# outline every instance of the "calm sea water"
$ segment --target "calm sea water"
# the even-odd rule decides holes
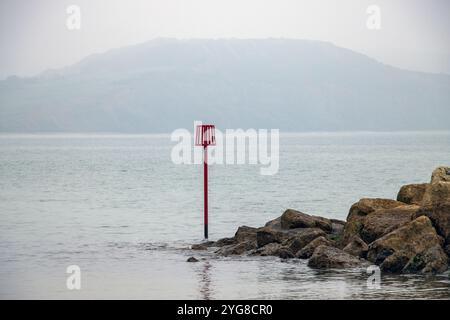
[[[188,245],[202,240],[202,167],[197,165],[173,165],[169,157],[173,143],[164,135],[0,135],[0,298],[51,298],[74,299],[82,298],[217,299],[246,298],[315,299],[418,298],[450,298],[450,280],[448,274],[431,277],[381,275],[381,289],[369,289],[366,284],[368,275],[362,270],[334,271],[316,271],[308,268],[305,261],[291,260],[285,263],[274,257],[260,258],[238,257],[219,258],[208,252],[198,253],[186,249]],[[410,133],[318,133],[282,135],[280,149],[280,170],[276,176],[261,176],[256,165],[215,165],[210,167],[210,238],[214,239],[233,235],[239,225],[259,226],[278,216],[287,208],[294,208],[308,213],[332,218],[345,219],[350,205],[362,197],[380,197],[395,198],[401,184],[427,182],[434,167],[450,164],[450,132]],[[66,267],[77,264],[81,269],[81,291],[66,289]],[[191,254],[202,260],[197,263],[186,263]]]

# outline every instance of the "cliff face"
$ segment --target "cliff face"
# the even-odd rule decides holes
[[[447,129],[450,115],[450,76],[411,72],[384,65],[364,55],[326,43],[314,41],[273,39],[249,40],[180,40],[160,39],[139,45],[112,50],[103,54],[93,55],[68,68],[50,71],[36,77],[23,79],[13,78],[0,82],[0,131],[17,132],[55,131],[66,132],[170,132],[177,128],[190,128],[194,120],[210,121],[222,128],[278,128],[284,131],[381,130],[396,130]]]
[[[403,186],[398,193],[397,200],[385,199],[361,199],[351,207],[346,222],[310,215],[290,209],[286,210],[280,217],[268,222],[263,228],[239,227],[234,237],[192,246],[192,250],[207,250],[212,247],[218,255],[272,255],[287,259],[295,258],[309,259],[308,265],[313,268],[350,268],[375,264],[380,266],[381,270],[388,272],[415,273],[439,273],[448,270],[450,251],[450,167],[440,167],[433,171],[430,183],[418,184]]]

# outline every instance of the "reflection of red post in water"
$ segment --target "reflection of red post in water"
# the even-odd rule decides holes
[[[208,237],[208,164],[207,147],[211,145],[211,147],[215,145],[215,125],[198,125],[196,128],[195,146],[203,146],[204,172],[204,236],[206,240]]]

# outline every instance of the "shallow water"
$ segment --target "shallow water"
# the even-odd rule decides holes
[[[230,299],[234,298],[327,299],[406,298],[429,299],[450,298],[450,280],[448,274],[433,277],[381,275],[381,289],[367,288],[368,275],[365,270],[332,271],[315,271],[307,267],[305,261],[293,260],[285,262],[273,257],[261,258],[242,257],[220,258],[209,252],[193,252],[186,249],[191,243],[202,241],[202,167],[198,165],[174,165],[169,158],[173,143],[164,135],[0,135],[0,298],[176,298]],[[401,184],[427,182],[433,167],[450,163],[450,132],[410,133],[311,133],[282,135],[280,149],[280,170],[276,176],[261,176],[257,165],[210,165],[210,239],[233,235],[239,225],[259,226],[281,214],[285,208],[295,208],[308,213],[345,220],[350,205],[362,197],[381,197],[394,198]],[[66,266],[80,265],[82,289],[78,291],[66,289]],[[197,263],[187,263],[186,259],[193,254],[201,260]]]

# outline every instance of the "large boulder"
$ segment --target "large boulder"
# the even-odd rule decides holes
[[[402,186],[397,195],[397,201],[404,202],[402,203],[410,204],[421,205],[426,189],[429,184],[427,183],[424,183],[420,184],[410,184]]]
[[[367,256],[368,249],[368,245],[360,238],[358,236],[354,236],[350,242],[344,247],[343,251],[347,253],[357,257],[364,258]]]
[[[281,215],[280,220],[281,228],[285,229],[304,228],[318,228],[323,230],[327,232],[332,232],[332,222],[328,219],[321,217],[309,215],[292,209],[288,209]]]
[[[446,202],[450,202],[450,167],[437,167],[433,172],[431,178],[431,183],[427,185],[423,196],[422,205],[426,206],[439,204]]]
[[[302,229],[294,235],[290,237],[283,242],[283,245],[287,248],[294,254],[295,254],[300,250],[310,243],[315,239],[319,237],[325,237],[326,233],[322,230],[317,228],[306,228]]]
[[[296,253],[295,256],[300,259],[307,259],[311,257],[317,247],[321,245],[329,246],[333,246],[333,243],[325,237],[321,236],[316,238],[309,243]]]
[[[219,248],[215,253],[224,256],[237,255],[241,255],[249,251],[256,249],[256,242],[254,241],[245,241],[236,244],[226,245]]]
[[[335,247],[323,245],[319,245],[315,250],[308,262],[308,266],[312,268],[317,268],[321,269],[326,268],[346,268],[357,267],[363,265],[362,260],[339,249]]]
[[[446,182],[450,182],[450,167],[441,166],[441,167],[436,168],[432,173],[431,179],[431,183]]]
[[[222,238],[216,241],[211,241],[201,244],[210,247],[222,247],[226,246],[235,245],[241,242],[248,242],[257,244],[256,243],[256,233],[258,229],[256,228],[245,226],[240,226],[233,237]]]
[[[236,232],[234,238],[235,242],[252,241],[256,241],[257,228],[245,226],[240,226]]]
[[[265,246],[258,248],[250,252],[250,255],[255,256],[277,256],[283,259],[295,258],[294,257],[294,255],[289,248],[286,247],[279,243],[270,243],[265,245]]]
[[[434,205],[446,202],[450,202],[450,182],[438,181],[427,185],[423,198],[422,205],[425,206]]]
[[[222,238],[216,241],[211,243],[209,246],[214,247],[222,247],[228,245],[234,244],[235,242],[235,238],[230,238],[226,237],[228,238]]]
[[[270,243],[281,243],[289,237],[288,233],[284,231],[269,227],[263,227],[258,229],[256,233],[256,237],[257,247],[262,247]]]
[[[265,224],[265,227],[269,227],[275,229],[281,229],[281,216],[277,218],[269,221]]]
[[[403,272],[408,273],[415,273],[419,272],[424,273],[430,273],[443,272],[447,269],[448,263],[448,257],[442,253],[442,247],[438,245],[430,248],[424,252],[416,255],[412,258],[408,260],[408,262],[404,268],[403,267]]]
[[[382,209],[388,209],[393,208],[404,205],[404,203],[394,200],[390,199],[374,198],[362,198],[356,203],[351,206],[349,213],[347,217],[347,222],[354,217],[359,216],[365,216],[377,210]]]
[[[389,272],[409,272],[413,267],[404,268],[408,265],[414,264],[414,261],[421,261],[421,264],[416,263],[416,270],[424,273],[433,272],[442,272],[446,270],[448,266],[448,258],[442,248],[443,240],[436,232],[429,218],[424,215],[391,232],[378,239],[369,245],[369,250],[367,256],[368,260],[380,265],[381,270]]]
[[[399,201],[392,200],[388,199],[372,198],[363,198],[356,203],[351,206],[344,229],[342,239],[342,246],[344,246],[355,236],[360,236],[360,232],[364,226],[363,222],[367,215],[377,210],[384,209],[391,209],[405,204]]]
[[[416,217],[422,216],[426,216],[430,219],[438,234],[444,238],[446,244],[450,244],[450,199],[449,202],[440,203],[432,205],[425,206],[419,209],[416,214]]]
[[[388,209],[381,209],[373,212],[367,215],[362,222],[362,227],[359,233],[360,237],[367,243],[370,243],[390,232],[398,228],[414,219],[416,214],[420,207],[416,205],[404,205]]]

